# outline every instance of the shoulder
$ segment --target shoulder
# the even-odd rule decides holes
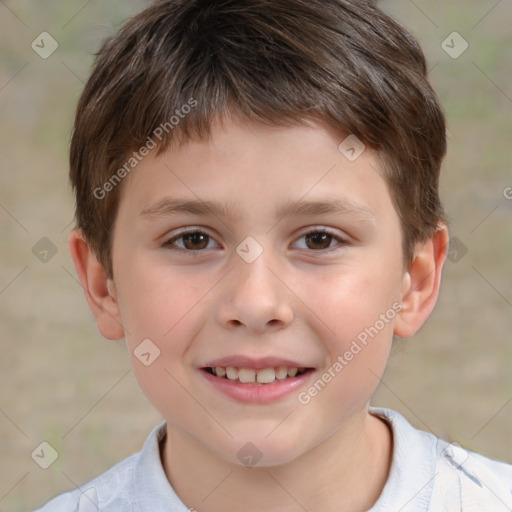
[[[52,499],[41,508],[33,512],[85,512],[96,511],[99,504],[100,496],[109,496],[117,501],[116,506],[126,505],[126,508],[121,510],[130,510],[129,501],[130,497],[128,491],[132,486],[134,469],[137,465],[140,454],[139,452],[128,457],[89,482],[72,491],[60,495]],[[102,506],[109,504],[102,501]]]
[[[169,482],[161,462],[160,452],[166,438],[166,422],[154,428],[147,438],[141,451],[125,459],[101,475],[74,491],[58,496],[36,512],[141,512],[145,511],[158,512],[185,512],[189,510],[177,495]]]
[[[452,443],[439,439],[437,452],[436,479],[432,499],[433,503],[442,502],[460,505],[462,510],[474,510],[470,507],[480,506],[480,510],[507,511],[512,511],[512,465],[491,459],[470,450],[465,449],[456,443]],[[431,510],[446,510],[438,507]],[[457,489],[456,494],[453,489]]]
[[[490,459],[478,453],[472,452],[468,453],[477,460],[486,465],[494,472],[498,475],[501,475],[510,486],[512,493],[512,464]]]
[[[390,510],[394,507],[406,506],[403,510],[412,511],[417,510],[437,512],[449,512],[453,510],[477,510],[510,511],[512,507],[512,465],[493,460],[464,448],[455,443],[450,443],[430,433],[415,429],[399,412],[380,408],[371,408],[370,412],[386,421],[393,432],[393,450],[392,463],[389,477],[381,496],[372,511]]]
[[[162,484],[162,480],[159,450],[160,442],[165,436],[167,426],[163,423],[153,429],[145,441],[141,451],[126,458],[92,480],[74,490],[57,496],[35,512],[96,512],[100,510],[104,512],[143,510],[146,508],[138,506],[138,498],[151,500],[152,490],[147,491],[148,483],[156,479]]]
[[[36,512],[139,512],[149,510],[153,512],[162,511],[181,511],[188,510],[171,487],[161,463],[160,450],[166,436],[166,422],[154,428],[145,441],[141,451],[125,459],[94,479],[74,490],[56,497]]]

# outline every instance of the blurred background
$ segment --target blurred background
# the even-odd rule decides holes
[[[67,178],[67,154],[74,109],[102,40],[149,2],[104,0],[0,0],[1,63],[0,84],[1,146],[0,211],[1,240],[0,255],[1,360],[0,373],[0,511],[32,510],[60,492],[75,488],[140,449],[151,428],[162,421],[137,388],[123,342],[105,342],[97,331],[68,253],[67,236],[73,225],[73,200]],[[431,79],[445,107],[449,128],[449,151],[442,174],[441,195],[450,218],[452,241],[439,302],[428,323],[413,339],[398,341],[373,404],[393,408],[404,414],[413,425],[496,459],[512,462],[512,221],[512,61],[511,0],[455,0],[450,2],[429,0],[382,0],[380,5],[411,30],[421,43],[429,61]],[[48,442],[57,454],[46,448],[44,461],[36,456],[46,447],[40,442]],[[58,458],[46,469],[40,467],[53,459]]]

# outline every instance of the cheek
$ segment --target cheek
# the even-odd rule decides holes
[[[130,270],[119,276],[123,286],[121,290],[119,303],[122,319],[127,331],[127,340],[132,344],[140,338],[153,338],[167,345],[168,340],[176,338],[175,334],[176,330],[189,323],[189,319],[194,313],[194,308],[205,294],[209,284],[203,279],[199,279],[196,275],[168,266],[164,267],[141,262],[141,264],[130,265]]]
[[[187,370],[187,355],[192,342],[205,319],[201,317],[208,299],[204,291],[212,287],[198,281],[169,270],[153,266],[138,273],[133,266],[132,278],[124,281],[125,285],[120,294],[120,308],[123,322],[126,327],[126,341],[135,377],[141,389],[148,400],[164,417],[169,418],[178,410],[188,410],[200,414],[193,408],[197,406],[185,390],[191,389],[190,374]]]
[[[326,274],[321,280],[315,278],[313,283],[310,279],[304,279],[302,283],[302,295],[307,298],[307,304],[320,321],[325,325],[324,331],[329,339],[335,341],[329,345],[343,350],[347,341],[354,339],[367,328],[374,326],[384,334],[389,335],[392,330],[392,322],[396,314],[397,300],[399,296],[400,282],[399,271],[378,267],[373,269],[368,265],[362,265],[358,268],[346,268]]]
[[[324,296],[316,295],[316,309],[322,322],[317,320],[317,325],[325,323],[329,328],[322,328],[322,344],[328,354],[326,365],[318,374],[315,380],[297,397],[301,407],[320,431],[333,431],[340,425],[356,414],[370,400],[377,388],[387,363],[392,342],[393,324],[396,313],[388,293],[381,292],[372,280],[370,275],[351,275],[345,279],[332,280]],[[330,411],[327,417],[324,411]]]
[[[201,327],[202,323],[198,316],[208,300],[204,292],[214,285],[184,274],[182,270],[174,270],[154,265],[145,265],[133,261],[124,266],[120,265],[117,277],[121,285],[118,289],[118,301],[127,344],[136,377],[144,391],[158,388],[162,381],[172,380],[169,373],[173,375],[181,382],[187,378],[181,367],[188,351],[190,340],[194,339],[197,330]]]
[[[308,280],[304,281],[302,293],[308,298],[307,304],[314,313],[317,332],[322,332],[322,342],[328,354],[327,368],[323,369],[327,383],[324,398],[356,406],[364,398],[369,399],[373,393],[385,368],[392,342],[394,321],[400,306],[397,301],[399,297],[400,267],[391,268],[378,258],[371,264],[344,268],[330,273],[320,280],[315,279],[315,286]]]

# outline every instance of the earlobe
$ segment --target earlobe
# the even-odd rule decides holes
[[[74,229],[69,236],[69,247],[72,258],[89,306],[95,317],[98,329],[105,338],[112,340],[117,340],[124,337],[124,333],[116,293],[114,282],[108,278],[103,266],[98,260],[86,241],[80,229]]]
[[[401,300],[403,307],[396,319],[394,329],[394,335],[404,338],[414,335],[422,326],[435,307],[439,293],[442,269],[447,255],[449,238],[447,225],[440,223],[434,235],[423,242],[417,244],[409,270],[405,273],[404,277]]]

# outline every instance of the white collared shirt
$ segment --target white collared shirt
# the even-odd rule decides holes
[[[512,465],[492,460],[464,449],[455,443],[450,444],[431,434],[413,428],[402,415],[392,410],[380,408],[370,408],[371,413],[384,419],[391,426],[393,437],[392,463],[388,479],[379,499],[368,512],[512,512]],[[194,509],[194,504],[184,504],[174,491],[165,474],[160,457],[160,444],[166,434],[166,424],[162,423],[152,431],[140,452],[125,459],[96,478],[77,489],[60,495],[35,512],[188,512]]]

